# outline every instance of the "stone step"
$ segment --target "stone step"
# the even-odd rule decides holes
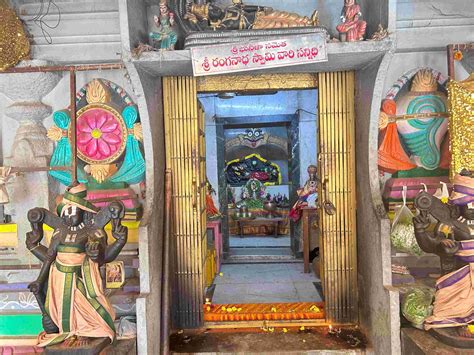
[[[365,348],[364,344],[354,347],[344,340],[333,336],[328,336],[326,328],[314,328],[301,331],[291,328],[271,328],[266,331],[241,331],[237,332],[229,330],[225,331],[215,331],[187,332],[172,335],[170,342],[171,346],[171,354],[251,354],[255,355],[272,354],[319,354],[324,355],[328,354],[335,355],[365,354]],[[284,333],[282,329],[287,329]]]

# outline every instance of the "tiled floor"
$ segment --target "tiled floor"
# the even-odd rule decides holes
[[[215,288],[211,303],[217,304],[234,303],[256,303],[291,302],[320,302],[322,299],[314,284],[320,281],[313,273],[303,274],[303,263],[298,263],[278,264],[224,264],[221,269],[222,276],[217,275],[215,281]]]
[[[229,246],[232,247],[290,247],[290,236],[280,236],[276,238],[272,236],[245,236],[242,238],[239,236],[229,236]]]

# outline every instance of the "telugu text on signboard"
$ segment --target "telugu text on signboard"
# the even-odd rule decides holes
[[[324,61],[327,61],[327,55],[325,38],[321,33],[298,36],[255,42],[236,43],[208,46],[196,47],[191,49],[191,53],[193,65],[193,72],[195,76],[213,75],[252,70],[306,64]]]

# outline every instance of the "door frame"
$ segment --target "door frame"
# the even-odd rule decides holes
[[[197,93],[251,91],[318,89],[318,117],[319,145],[318,164],[322,179],[328,179],[326,186],[327,194],[336,206],[336,214],[332,216],[321,213],[321,278],[324,292],[326,321],[320,324],[358,324],[358,318],[356,220],[355,145],[354,72],[337,72],[333,73],[268,74],[258,75],[226,75],[224,81],[222,76],[212,76],[192,78],[195,83],[193,90],[189,90],[187,100],[197,105]],[[164,87],[165,117],[171,106],[187,104],[182,96],[177,102],[166,89],[169,85]],[[321,187],[320,191],[320,201],[325,197]],[[176,250],[178,259],[183,253]],[[196,304],[196,300],[190,300],[190,303]],[[204,305],[204,299],[200,299],[201,304]],[[176,326],[185,327],[182,323]],[[204,126],[198,128],[204,131]],[[196,320],[201,321],[200,315]],[[198,294],[203,298],[203,293]]]

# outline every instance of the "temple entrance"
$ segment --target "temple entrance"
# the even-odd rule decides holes
[[[173,171],[173,236],[176,258],[174,288],[177,303],[173,306],[176,326],[189,328],[229,321],[280,320],[309,320],[324,324],[328,322],[357,323],[355,216],[355,200],[353,72],[344,73],[215,77],[197,78],[187,77],[167,77],[163,79],[167,168]],[[306,202],[304,193],[308,165],[317,165],[319,201],[312,210],[312,215],[292,208],[296,202]],[[314,260],[319,250],[320,257],[310,264],[309,253]]]

